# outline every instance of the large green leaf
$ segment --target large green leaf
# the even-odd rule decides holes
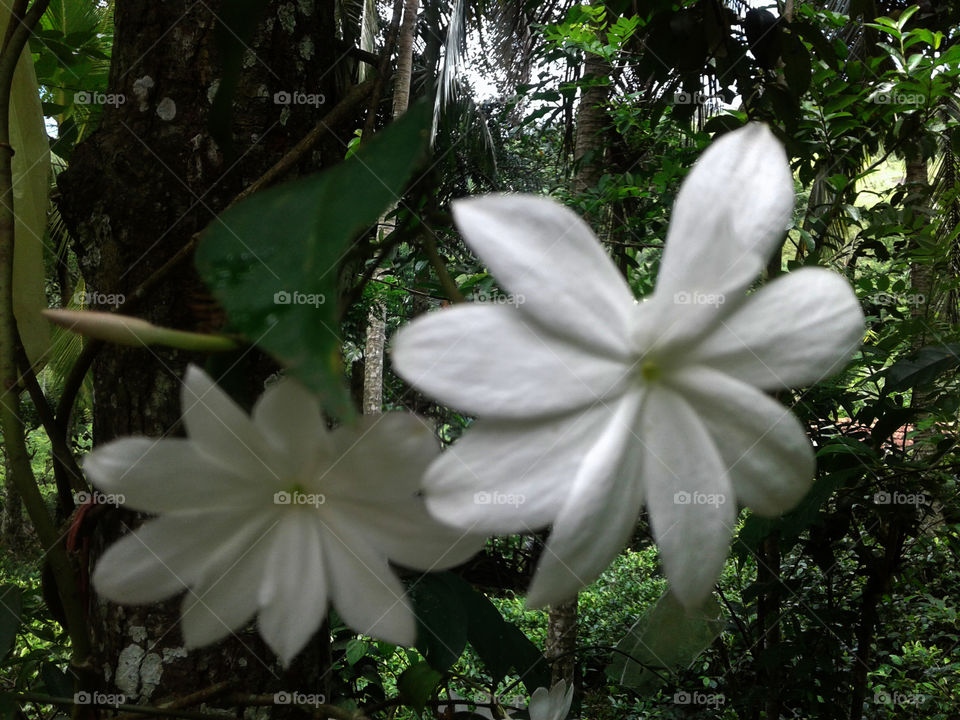
[[[905,390],[910,388],[927,386],[942,374],[956,369],[960,364],[960,343],[946,343],[941,345],[923,347],[911,355],[896,362],[887,371],[887,381],[886,390],[891,391]]]
[[[13,302],[19,333],[28,358],[34,365],[42,365],[50,340],[50,328],[39,312],[47,308],[43,239],[46,232],[50,166],[49,147],[36,75],[29,49],[25,48],[15,69],[10,100],[10,143],[15,152],[12,161],[14,208],[15,212]],[[0,36],[5,32],[10,16],[9,7],[0,9]]]
[[[443,572],[422,576],[411,589],[410,594],[415,607],[418,629],[416,646],[434,669],[443,672],[449,669],[459,658],[466,646],[469,620],[461,598],[462,589],[455,576]]]
[[[649,691],[673,670],[687,667],[709,646],[722,630],[724,625],[719,604],[711,597],[700,609],[688,610],[667,590],[654,607],[647,611],[616,646],[623,654],[616,654],[607,672],[619,684],[644,692]]]
[[[196,261],[199,272],[228,313],[231,327],[272,354],[306,385],[322,395],[330,410],[341,414],[349,407],[341,381],[337,269],[353,239],[375,223],[386,208],[398,201],[426,147],[429,108],[418,103],[344,163],[321,173],[261,192],[231,208],[208,227],[197,250]]]
[[[397,684],[401,699],[412,706],[420,712],[422,712],[426,703],[434,693],[444,675],[431,668],[426,662],[420,662],[408,668],[399,676]]]
[[[449,591],[445,601],[459,604],[467,620],[466,638],[488,670],[496,684],[512,671],[519,675],[528,691],[532,693],[536,688],[550,685],[550,667],[539,648],[517,627],[504,619],[497,607],[482,593],[461,578],[451,573],[443,573],[443,577]]]

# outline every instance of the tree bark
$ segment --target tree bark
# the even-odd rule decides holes
[[[405,0],[403,18],[398,37],[397,46],[398,52],[396,73],[394,78],[393,117],[395,118],[405,112],[409,104],[413,61],[413,49],[416,32],[417,15],[419,8],[419,0]]]
[[[222,69],[216,38],[217,21],[229,0],[186,5],[145,0],[116,0],[115,34],[108,89],[126,102],[105,107],[100,128],[75,150],[70,168],[59,175],[60,209],[73,237],[88,292],[128,295],[182,248],[222,210],[237,193],[257,178],[313,127],[323,107],[276,104],[275,92],[322,94],[329,108],[336,102],[336,27],[332,4],[271,1],[246,54],[236,92],[232,130],[237,159],[227,162],[209,131],[209,114]],[[90,620],[95,640],[95,663],[109,692],[125,694],[128,702],[154,702],[224,680],[244,679],[240,690],[321,692],[327,665],[323,643],[315,643],[284,673],[251,627],[216,646],[187,654],[178,630],[179,599],[148,607],[121,607],[90,598]],[[122,435],[165,436],[179,431],[179,384],[187,362],[201,360],[181,352],[110,347],[94,363],[94,440],[98,444]],[[188,261],[153,287],[137,314],[157,324],[190,330],[217,328],[223,321]],[[128,512],[106,509],[91,539],[91,558],[142,519]],[[341,128],[338,137],[331,134],[294,171],[302,173],[340,160],[348,131]],[[258,395],[271,364],[258,356],[245,368],[251,397]]]
[[[553,607],[549,609],[547,635],[544,655],[552,665],[552,677],[550,681],[554,684],[563,679],[569,685],[574,682],[577,667],[576,658],[578,618],[578,597]]]
[[[378,415],[382,413],[383,397],[383,384],[386,323],[385,308],[379,301],[375,301],[369,312],[365,343],[364,362],[363,415]]]

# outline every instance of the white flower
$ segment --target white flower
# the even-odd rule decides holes
[[[527,707],[527,712],[530,720],[565,720],[572,703],[574,688],[572,684],[568,689],[565,680],[561,680],[549,689],[543,687],[537,688],[532,695]],[[508,703],[505,708],[502,704],[496,716],[488,707],[478,706],[471,710],[469,701],[457,704],[451,703],[446,706],[447,712],[458,713],[467,713],[492,720],[496,718],[504,718],[508,720],[514,717],[514,712],[523,710]],[[447,691],[451,700],[465,700],[461,696],[451,691]],[[494,695],[487,699],[491,702],[496,700]]]
[[[564,720],[568,714],[572,701],[574,688],[572,684],[567,689],[565,681],[561,680],[548,690],[542,687],[534,691],[528,709],[530,720]]]
[[[809,385],[842,368],[859,345],[864,329],[863,315],[845,278],[822,268],[801,268],[749,295],[745,293],[783,237],[793,206],[793,180],[783,148],[766,127],[754,124],[722,137],[705,152],[684,182],[675,205],[655,292],[640,305],[586,224],[571,211],[548,199],[521,195],[484,197],[456,202],[453,214],[465,240],[509,292],[526,300],[516,307],[464,304],[419,318],[396,335],[393,366],[404,378],[441,401],[480,419],[432,465],[425,480],[430,511],[447,523],[507,534],[552,525],[551,536],[527,596],[533,607],[563,601],[597,577],[631,537],[642,504],[646,503],[667,576],[677,597],[690,606],[706,598],[723,565],[739,501],[765,516],[775,516],[795,505],[809,487],[815,469],[812,448],[798,419],[762,391]],[[498,495],[525,499],[522,503],[497,503]]]
[[[440,450],[433,436],[414,415],[394,413],[329,432],[314,397],[292,380],[282,380],[265,391],[248,417],[205,373],[193,366],[186,374],[181,395],[187,439],[121,438],[91,452],[83,465],[91,480],[102,490],[124,496],[128,508],[159,515],[109,548],[96,567],[92,580],[100,594],[114,602],[140,604],[161,600],[190,587],[183,601],[181,627],[188,648],[210,644],[241,628],[257,614],[260,633],[286,666],[320,626],[330,602],[352,629],[404,646],[415,643],[415,620],[403,587],[387,560],[416,569],[446,568],[463,562],[482,546],[482,539],[442,526],[430,517],[418,492],[423,472]]]

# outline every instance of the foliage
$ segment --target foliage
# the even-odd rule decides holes
[[[826,265],[848,276],[869,319],[863,350],[843,373],[812,389],[778,395],[804,422],[818,453],[817,481],[800,506],[776,519],[741,513],[730,559],[718,586],[719,636],[702,637],[697,658],[670,658],[662,678],[641,684],[607,670],[641,645],[667,647],[675,635],[634,623],[653,616],[666,585],[643,517],[631,545],[579,599],[578,672],[583,716],[603,720],[655,717],[850,717],[859,692],[863,718],[954,717],[960,683],[958,451],[960,165],[960,41],[953,9],[878,3],[882,17],[864,17],[861,3],[796,3],[793,19],[780,18],[763,46],[749,37],[746,2],[660,1],[639,4],[611,0],[590,4],[482,3],[423,3],[414,87],[423,107],[367,137],[359,117],[349,131],[348,162],[330,171],[256,194],[210,226],[197,256],[201,273],[225,308],[233,330],[292,367],[343,417],[362,389],[369,311],[384,308],[388,336],[415,316],[457,300],[448,287],[472,301],[509,305],[511,298],[469,252],[452,227],[448,203],[458,197],[496,190],[554,195],[591,221],[638,298],[652,292],[674,197],[690,166],[714,138],[751,120],[767,121],[784,142],[795,172],[799,204],[771,276],[807,265]],[[398,718],[425,716],[451,692],[475,702],[510,701],[549,681],[541,656],[548,630],[545,612],[524,610],[523,581],[502,587],[443,574],[408,578],[423,626],[417,648],[404,649],[356,635],[332,615],[333,694],[343,709],[388,708]],[[112,3],[53,2],[30,43],[53,148],[64,161],[98,127],[106,100],[113,28]],[[43,601],[40,557],[29,547],[0,557],[0,583],[21,597],[20,618],[0,612],[0,717],[12,716],[11,692],[55,693],[67,667],[68,643]],[[477,96],[480,78],[444,67],[445,46],[465,68],[464,48],[515,22],[527,28],[521,58],[491,100]],[[608,90],[596,157],[603,170],[596,186],[574,193],[574,131],[582,93],[598,83]],[[442,443],[454,442],[473,420],[416,392],[387,368],[383,408],[413,410],[434,424]],[[29,451],[51,513],[55,496],[50,444],[30,403],[25,404]],[[50,298],[83,287],[70,241],[54,219],[48,232],[66,256],[59,274],[48,257]],[[69,363],[63,361],[41,377],[52,400],[60,397]],[[71,440],[79,455],[91,446],[89,419],[81,414]],[[323,296],[317,305],[276,304],[275,293]],[[340,23],[361,22],[357,4],[337,3]],[[491,545],[490,556],[502,559],[527,539]],[[584,77],[586,59],[604,62],[604,77]],[[417,163],[434,124],[430,162]],[[27,717],[50,713],[49,706],[27,704]],[[283,271],[270,278],[254,256]],[[77,346],[56,356],[76,357]]]

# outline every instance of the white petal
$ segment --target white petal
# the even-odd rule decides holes
[[[670,296],[679,293],[719,293],[733,295],[743,291],[760,273],[771,254],[784,235],[794,204],[794,184],[786,155],[782,146],[766,126],[752,123],[717,140],[704,152],[682,184],[674,206],[656,288],[658,295]]]
[[[277,654],[284,666],[288,666],[319,628],[326,616],[328,592],[318,514],[310,509],[285,513],[273,532],[266,572],[259,588],[259,600],[261,608],[258,618],[258,625],[261,635],[269,647]]]
[[[565,681],[561,680],[548,690],[543,687],[535,689],[527,709],[531,720],[565,720],[572,703],[574,686],[567,687]]]
[[[364,536],[365,527],[353,526],[339,518],[332,518],[326,521],[324,548],[326,561],[330,569],[333,602],[338,614],[353,630],[401,646],[412,646],[416,639],[416,633],[414,616],[403,586],[388,565],[385,558],[372,548]]]
[[[391,356],[395,370],[409,382],[441,402],[467,413],[494,418],[515,418],[562,413],[592,402],[617,391],[624,383],[625,363],[597,353],[589,346],[562,339],[545,330],[520,311],[506,307],[493,307],[475,303],[446,309],[418,318],[397,333]]]
[[[440,523],[429,514],[421,497],[412,496],[402,502],[388,503],[377,503],[373,497],[365,504],[340,502],[335,509],[347,522],[363,525],[365,534],[371,545],[392,561],[407,568],[430,571],[446,569],[460,565],[480,551],[485,544],[486,536],[451,527]]]
[[[511,294],[522,311],[537,319],[543,325],[615,357],[625,357],[627,350],[624,344],[633,297],[624,280],[586,223],[569,209],[549,198],[526,195],[489,195],[454,202],[452,211],[456,223],[468,245],[489,268],[496,279]]]
[[[194,442],[198,450],[217,462],[234,471],[252,478],[259,477],[277,482],[283,482],[274,468],[273,453],[251,420],[209,376],[196,366],[190,365],[182,384],[181,397],[184,424],[190,440]]]
[[[803,427],[791,411],[759,390],[731,377],[706,368],[690,368],[676,379],[677,386],[697,412],[712,437],[728,471],[728,476],[738,500],[763,516],[777,516],[795,506],[812,484],[815,468],[813,449]]]
[[[754,294],[734,313],[726,319],[693,350],[689,361],[706,364],[760,388],[771,389],[809,385],[842,369],[860,345],[865,328],[863,315],[854,293],[845,278],[829,270],[818,268],[803,268],[777,279]]]
[[[181,626],[186,648],[194,648],[209,645],[246,626],[256,613],[258,606],[257,589],[266,571],[271,544],[268,536],[256,542],[245,552],[218,578],[213,578],[189,591],[185,596],[182,608]]]
[[[205,512],[180,515],[169,515],[150,521],[112,545],[98,562],[93,575],[93,582],[99,594],[117,603],[142,604],[162,600],[212,575],[217,576],[239,556],[243,548],[263,532],[262,518],[245,517],[233,511]]]
[[[610,411],[601,404],[572,415],[540,421],[478,421],[431,466],[423,482],[428,509],[438,520],[469,532],[511,533],[538,530],[553,522],[565,502],[581,464],[602,430]]]
[[[610,416],[601,436],[593,445],[580,466],[571,493],[555,522],[527,595],[527,606],[536,607],[563,602],[597,578],[622,549],[634,531],[643,498],[641,481],[639,473],[642,454],[640,441],[635,434],[636,421],[641,404],[641,394],[634,392],[620,399],[616,407],[610,409]]]
[[[97,448],[84,458],[83,467],[91,481],[103,492],[121,496],[120,502],[132,509],[153,513],[206,508],[216,509],[249,506],[264,494],[260,487],[200,454],[192,442],[184,439],[157,439],[130,437],[115,440]]]
[[[708,596],[723,567],[736,517],[736,503],[724,467],[724,463],[706,429],[693,410],[678,393],[656,386],[650,389],[643,409],[641,436],[645,444],[643,456],[643,475],[652,531],[659,548],[666,574],[675,596],[687,607],[696,606]]]
[[[294,380],[284,378],[267,388],[253,407],[252,416],[253,424],[276,451],[276,455],[285,466],[286,474],[297,478],[315,464],[318,453],[329,449],[329,441],[325,423],[315,396]]]
[[[425,420],[411,413],[392,412],[373,417],[363,417],[353,424],[339,428],[331,434],[332,456],[319,471],[316,487],[335,501],[341,498],[361,503],[405,503],[419,491],[424,473],[429,465],[440,454],[439,442]]]

